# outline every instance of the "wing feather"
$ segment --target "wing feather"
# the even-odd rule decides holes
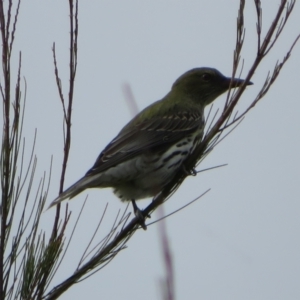
[[[164,151],[173,144],[181,140],[187,135],[196,131],[203,127],[204,123],[202,112],[182,112],[175,114],[171,114],[162,116],[158,116],[135,123],[131,124],[132,121],[122,129],[120,133],[113,139],[101,153],[97,159],[93,167],[88,171],[86,175],[91,176],[104,171],[147,151]]]

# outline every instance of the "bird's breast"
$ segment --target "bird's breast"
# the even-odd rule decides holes
[[[124,178],[115,186],[115,192],[122,201],[134,199],[136,200],[154,196],[160,192],[166,184],[170,182],[181,167],[183,162],[194,149],[201,139],[202,132],[196,132],[186,136],[181,140],[175,143],[163,152],[157,152],[150,151],[128,161],[117,167],[119,169],[115,174]]]

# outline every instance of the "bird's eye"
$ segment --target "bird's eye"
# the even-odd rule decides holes
[[[212,76],[210,76],[212,75],[208,73],[204,73],[203,75],[202,73],[202,80],[206,82],[210,81]]]

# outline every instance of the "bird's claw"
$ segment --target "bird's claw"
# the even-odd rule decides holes
[[[145,223],[145,218],[141,210],[139,209],[138,209],[134,211],[135,215],[138,220],[138,222],[143,229],[146,230],[147,230],[147,227]]]
[[[151,217],[148,213],[145,217],[143,211],[140,210],[137,206],[134,199],[133,201],[132,199],[133,210],[134,208],[134,213],[136,217],[138,220],[138,222],[143,229],[146,230],[147,230],[147,225],[146,227],[145,220],[147,218],[151,218]]]
[[[197,174],[197,172],[195,168],[190,169],[192,170],[187,170],[185,166],[184,165],[182,166],[184,173],[188,176],[196,176]]]

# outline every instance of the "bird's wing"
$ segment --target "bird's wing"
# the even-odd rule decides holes
[[[86,176],[91,176],[108,169],[132,158],[142,153],[154,151],[163,151],[178,141],[182,139],[187,135],[196,131],[201,127],[204,127],[203,114],[199,112],[179,112],[181,113],[159,116],[138,122],[132,126],[131,122],[121,130],[121,131],[107,146],[101,153],[97,159],[93,167],[87,172]]]

